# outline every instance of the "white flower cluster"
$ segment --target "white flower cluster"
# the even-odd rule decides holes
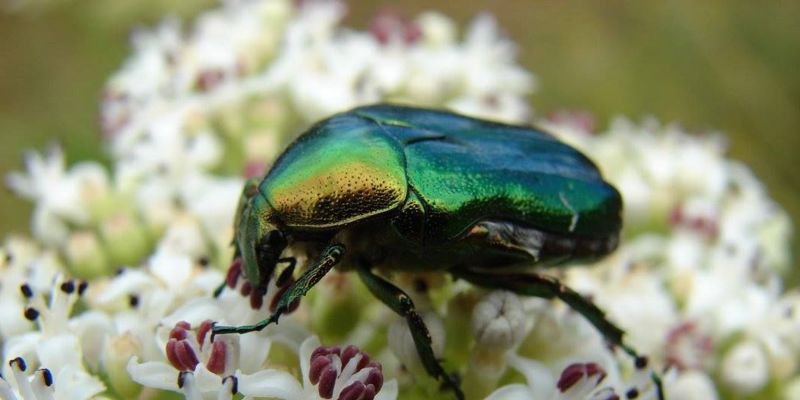
[[[390,101],[437,107],[508,122],[526,122],[531,117],[524,98],[533,88],[534,78],[514,62],[514,45],[499,35],[491,17],[479,16],[460,40],[453,21],[431,12],[410,20],[388,13],[377,15],[367,33],[339,27],[345,5],[336,1],[232,0],[201,15],[188,29],[171,19],[152,31],[135,32],[133,55],[109,81],[102,103],[102,127],[112,160],[110,171],[94,161],[68,166],[59,149],[26,157],[27,172],[10,174],[8,187],[35,204],[31,227],[36,241],[7,238],[0,254],[0,335],[3,361],[0,399],[162,398],[176,391],[188,398],[381,399],[440,397],[439,384],[426,375],[404,321],[396,318],[348,274],[332,272],[280,323],[255,334],[212,336],[210,324],[245,325],[262,320],[294,278],[289,267],[261,291],[240,278],[241,265],[231,261],[232,220],[245,177],[260,176],[285,144],[319,118],[366,103]],[[519,297],[508,292],[485,292],[437,274],[398,274],[392,278],[409,291],[430,330],[436,354],[446,359],[446,369],[462,374],[462,386],[470,398],[569,399],[655,398],[650,371],[659,371],[670,399],[713,399],[732,395],[792,399],[800,396],[800,295],[783,289],[781,275],[789,268],[789,220],[744,166],[725,159],[719,136],[692,137],[676,127],[616,122],[605,133],[593,135],[580,117],[542,123],[591,157],[625,198],[625,237],[617,253],[594,266],[552,272],[583,294],[591,296],[627,333],[626,341],[650,359],[634,359],[610,349],[589,322],[560,303]]]
[[[743,164],[725,159],[722,138],[715,135],[693,136],[674,126],[662,126],[651,120],[638,125],[620,118],[605,133],[594,135],[567,121],[549,124],[559,137],[581,149],[595,161],[607,177],[622,192],[625,202],[627,238],[614,255],[589,268],[569,269],[566,280],[577,290],[592,297],[628,334],[629,342],[659,363],[672,368],[667,378],[672,398],[705,399],[724,398],[733,394],[770,398],[797,396],[800,322],[795,309],[800,306],[800,297],[796,291],[784,292],[781,276],[790,266],[791,224],[788,215],[769,198],[764,188]],[[781,393],[776,387],[793,388]]]

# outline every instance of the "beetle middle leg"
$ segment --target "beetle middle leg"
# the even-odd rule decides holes
[[[447,374],[435,356],[432,347],[432,342],[430,334],[421,316],[416,312],[415,307],[410,297],[402,290],[391,283],[372,273],[369,265],[363,263],[357,268],[360,277],[372,294],[392,310],[406,320],[417,350],[423,365],[428,374],[442,381],[445,386],[453,390],[457,398],[461,400],[465,397],[456,379]]]
[[[213,334],[219,334],[236,333],[241,334],[261,330],[272,323],[277,323],[280,317],[289,307],[293,303],[302,297],[315,285],[340,261],[343,256],[346,248],[340,244],[330,244],[323,251],[319,259],[305,271],[305,273],[284,292],[279,299],[274,312],[270,317],[259,322],[253,325],[231,326],[214,326],[213,330]]]
[[[647,367],[647,358],[639,355],[634,349],[623,342],[624,331],[608,320],[604,312],[596,305],[582,295],[562,283],[557,278],[531,273],[483,273],[460,269],[453,269],[449,271],[456,277],[485,288],[508,290],[518,294],[549,299],[558,298],[589,321],[603,336],[609,343],[620,348],[626,353],[634,358],[636,367],[642,369]],[[661,380],[657,373],[652,373],[651,378],[656,388],[658,398],[663,400],[663,389]]]

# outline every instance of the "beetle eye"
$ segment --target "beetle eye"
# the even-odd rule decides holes
[[[253,197],[257,194],[259,193],[258,190],[258,186],[256,185],[247,185],[244,190],[244,194],[248,199]]]

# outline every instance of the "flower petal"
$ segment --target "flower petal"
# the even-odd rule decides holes
[[[133,357],[128,363],[127,370],[130,375],[132,380],[144,386],[160,389],[175,391],[179,390],[177,383],[178,375],[177,371],[171,366],[162,362],[151,362],[139,363],[137,357]]]
[[[237,377],[239,380],[238,388],[240,393],[246,396],[261,397],[272,397],[280,399],[297,400],[303,399],[303,389],[300,384],[293,375],[283,371],[271,370],[264,370],[251,375],[244,375],[237,371]]]
[[[299,354],[302,378],[304,387],[312,387],[309,379],[310,361],[313,351],[321,345],[319,338],[315,335],[309,337],[301,344]]]
[[[507,385],[500,388],[491,393],[485,400],[532,400],[547,399],[543,397],[536,397],[533,391],[527,386],[523,384],[510,384],[512,385]]]
[[[375,400],[392,400],[397,399],[398,393],[398,384],[395,378],[391,380],[387,382],[385,382],[381,388],[379,393],[375,396]]]

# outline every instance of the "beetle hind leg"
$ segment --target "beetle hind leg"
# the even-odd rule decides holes
[[[558,298],[589,321],[603,336],[609,343],[620,348],[634,359],[636,368],[642,370],[648,366],[647,358],[638,354],[634,349],[623,342],[624,331],[608,320],[603,310],[582,295],[565,285],[555,278],[532,273],[510,273],[502,274],[482,273],[466,270],[454,269],[450,271],[455,277],[463,279],[473,284],[486,288],[508,290],[518,294],[549,299]],[[659,400],[664,400],[662,383],[659,375],[653,371],[651,376]]]
[[[401,317],[405,318],[414,341],[417,352],[427,373],[431,376],[441,381],[443,385],[453,390],[458,400],[464,400],[464,395],[456,378],[447,374],[433,352],[430,334],[421,316],[416,312],[413,302],[405,292],[391,283],[372,273],[368,265],[361,265],[358,270],[359,275],[372,294]]]

